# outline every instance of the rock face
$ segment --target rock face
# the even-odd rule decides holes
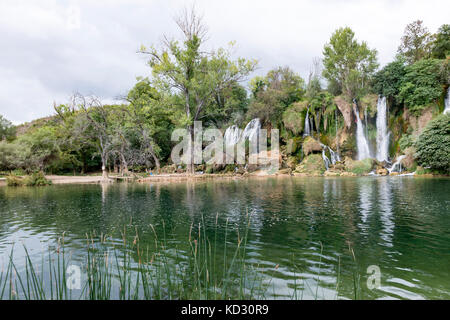
[[[411,114],[410,113],[407,109],[405,109],[403,115],[403,119],[409,122],[410,126],[413,128],[414,134],[418,135],[419,134],[421,133],[433,116],[433,109],[434,108],[430,107],[422,111],[421,116],[415,116]]]
[[[346,101],[342,96],[338,96],[334,98],[334,101],[343,116],[345,124],[348,129],[350,129],[352,124],[352,108],[351,104]]]
[[[309,136],[307,137],[306,137],[303,143],[303,152],[305,156],[307,156],[311,153],[318,152],[322,152],[322,147],[320,143],[320,142]]]

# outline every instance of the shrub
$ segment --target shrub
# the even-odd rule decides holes
[[[413,146],[415,142],[414,136],[405,134],[399,140],[399,145],[401,150],[404,151],[408,148]]]
[[[442,114],[430,122],[419,137],[415,146],[417,151],[416,154],[416,159],[419,165],[423,167],[429,167],[440,172],[446,173],[450,172],[450,114]]]
[[[42,186],[51,185],[52,183],[50,180],[46,179],[44,173],[40,171],[41,172],[36,172],[31,174],[31,175],[26,177],[24,180],[24,184],[28,186]]]
[[[6,177],[7,185],[8,186],[20,186],[24,185],[24,182],[22,178],[16,175],[11,174]]]
[[[304,121],[305,117],[304,112],[306,105],[303,103],[294,103],[285,110],[282,116],[283,123],[286,129],[290,130],[294,135],[296,135],[303,131],[304,127]]]

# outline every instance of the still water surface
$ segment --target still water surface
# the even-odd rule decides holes
[[[209,235],[216,234],[219,244],[224,242],[224,227],[228,223],[227,242],[234,243],[238,236],[237,230],[245,225],[247,213],[251,216],[246,259],[266,276],[271,278],[267,298],[290,298],[295,284],[302,282],[303,298],[354,298],[356,273],[359,290],[358,299],[450,299],[450,179],[443,178],[391,177],[331,178],[293,178],[255,178],[240,180],[214,180],[190,182],[136,184],[84,185],[56,185],[47,187],[25,188],[0,187],[0,264],[5,264],[13,244],[15,249],[14,259],[19,267],[24,261],[22,243],[27,247],[33,260],[41,261],[42,253],[55,250],[58,238],[64,233],[66,250],[70,251],[73,259],[81,261],[85,252],[86,234],[107,234],[116,240],[116,247],[120,247],[124,226],[136,230],[140,235],[141,246],[154,241],[150,225],[162,227],[163,223],[173,246],[187,241],[191,226],[203,222]],[[381,272],[381,287],[369,291],[367,284],[368,276],[367,267],[377,265]],[[215,233],[217,223],[220,231]]]

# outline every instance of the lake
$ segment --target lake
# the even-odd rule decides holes
[[[140,184],[136,183],[57,185],[46,187],[0,187],[0,267],[8,264],[8,257],[14,245],[13,259],[19,273],[24,271],[25,257],[24,246],[28,249],[30,259],[38,265],[46,254],[54,257],[60,249],[59,239],[63,236],[65,252],[70,254],[71,263],[82,265],[85,259],[87,238],[99,239],[107,234],[109,240],[102,245],[116,251],[127,250],[123,238],[132,243],[138,238],[140,248],[155,249],[155,236],[165,239],[163,249],[168,252],[177,247],[178,252],[170,262],[175,266],[187,264],[189,247],[186,243],[197,236],[205,237],[217,253],[213,256],[220,264],[233,259],[233,247],[245,237],[245,249],[242,258],[255,275],[261,278],[260,286],[264,288],[263,298],[278,299],[450,299],[450,178],[392,177],[324,178],[282,177],[265,177],[233,180],[229,179]],[[127,267],[132,272],[138,262],[145,258],[131,254],[132,259]],[[374,270],[379,270],[379,283],[373,281]],[[219,280],[222,275],[211,269],[215,276]]]

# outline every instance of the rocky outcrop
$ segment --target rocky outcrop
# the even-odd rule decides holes
[[[309,136],[305,138],[305,139],[302,146],[304,155],[306,156],[312,153],[317,152],[322,152],[322,147],[320,143],[320,142]]]
[[[352,108],[351,104],[346,101],[342,96],[338,96],[334,98],[334,102],[335,102],[339,110],[343,116],[345,124],[348,129],[350,129],[352,124]]]

